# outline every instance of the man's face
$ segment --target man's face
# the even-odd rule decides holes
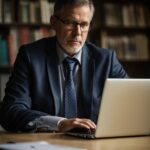
[[[54,16],[51,18],[51,22],[52,28],[56,31],[56,35],[58,42],[64,51],[66,53],[71,56],[72,56],[78,52],[81,48],[85,42],[87,37],[91,19],[91,11],[89,7],[90,6],[78,6],[66,5],[58,16]]]

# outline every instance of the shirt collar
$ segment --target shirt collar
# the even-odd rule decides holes
[[[56,46],[59,59],[59,63],[61,64],[66,57],[71,57],[65,53],[59,45],[57,42]],[[81,64],[81,60],[82,48],[81,48],[78,53],[73,56],[72,58],[76,58],[78,60],[79,64]]]

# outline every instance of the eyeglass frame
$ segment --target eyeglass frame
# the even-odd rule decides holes
[[[91,25],[91,21],[90,23],[86,22],[82,22],[80,23],[76,21],[67,19],[65,20],[61,18],[60,17],[55,15],[54,17],[55,17],[61,22],[65,25],[68,26],[68,29],[73,30],[74,29],[79,25],[80,26],[80,30],[83,32],[85,32],[89,31]],[[85,30],[84,28],[85,26]]]

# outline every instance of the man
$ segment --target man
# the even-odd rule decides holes
[[[55,5],[54,14],[51,18],[51,26],[56,32],[56,37],[43,39],[21,47],[15,63],[13,72],[7,85],[0,118],[2,126],[9,131],[47,131],[51,130],[62,131],[67,131],[77,127],[92,129],[96,129],[96,124],[100,101],[102,93],[104,82],[106,78],[124,78],[128,76],[118,61],[114,52],[106,49],[101,49],[90,43],[86,42],[87,37],[94,11],[94,7],[92,1],[88,0],[58,0]],[[69,57],[70,62],[75,64],[74,73],[74,80],[71,76],[68,84],[68,69],[66,72],[66,61]],[[71,94],[68,96],[68,90]],[[66,98],[71,96],[71,98]]]

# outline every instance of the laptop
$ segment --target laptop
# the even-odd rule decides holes
[[[97,127],[95,131],[91,131],[86,129],[80,128],[76,128],[71,131],[67,132],[68,135],[81,136],[79,137],[90,138],[101,138],[118,137],[131,136],[150,135],[150,79],[106,79],[105,84],[103,91],[99,114],[98,116]]]

